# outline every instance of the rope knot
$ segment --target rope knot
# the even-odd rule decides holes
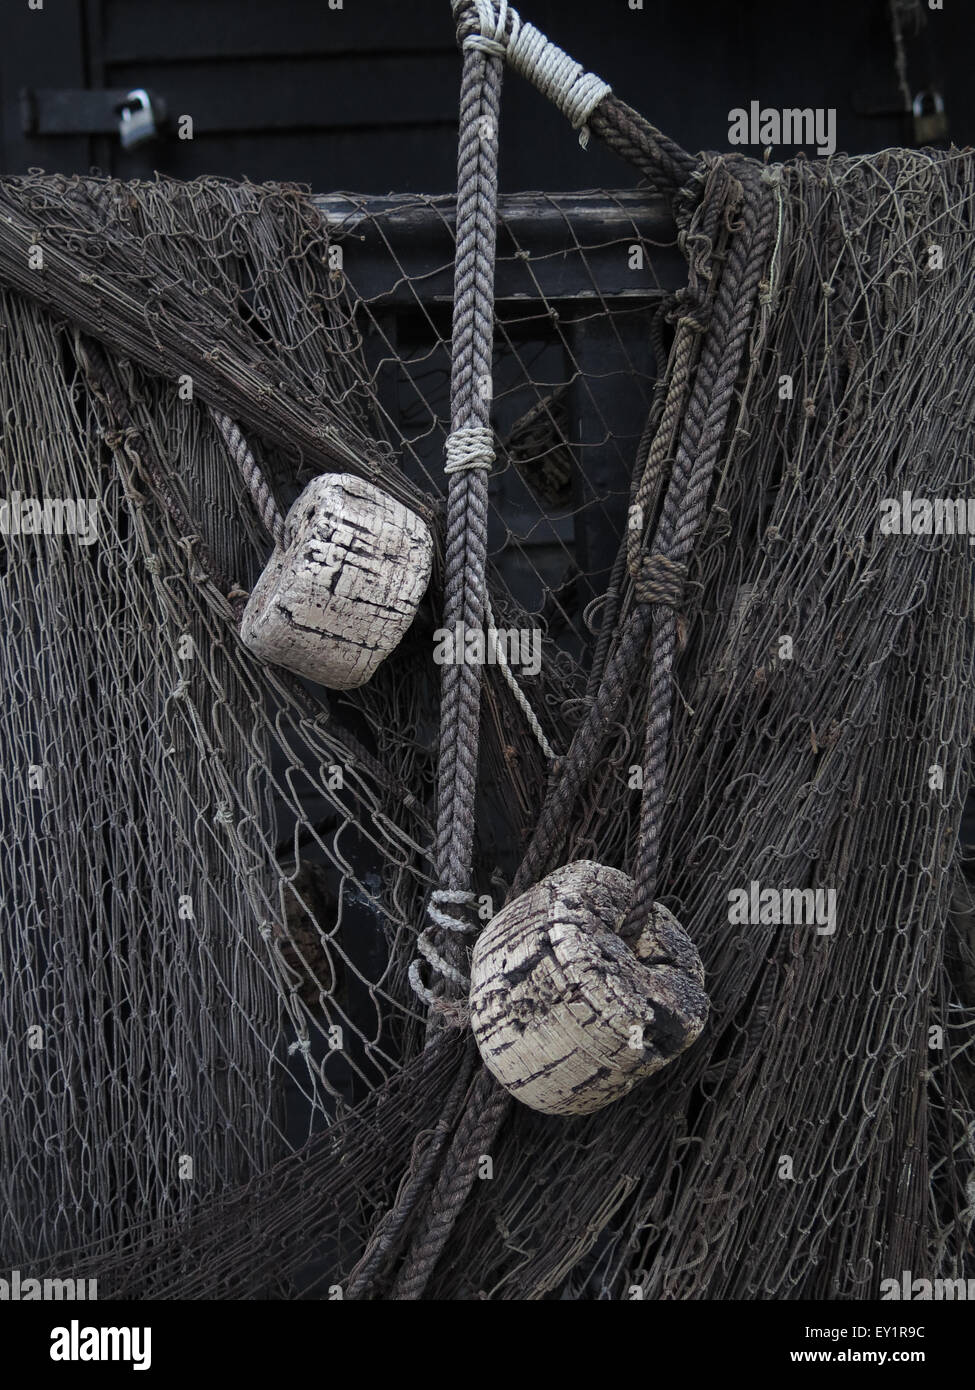
[[[710,304],[688,288],[684,287],[674,292],[672,299],[672,306],[667,315],[670,322],[676,325],[685,324],[694,332],[701,334],[706,333],[710,325],[711,312]]]
[[[495,459],[493,431],[489,427],[474,425],[461,427],[448,434],[445,447],[446,459],[444,470],[445,474],[474,469],[489,470]]]
[[[464,50],[475,50],[494,57],[504,57],[513,69],[528,80],[560,109],[580,135],[580,142],[584,148],[588,140],[588,121],[593,111],[612,90],[610,85],[594,74],[589,73],[530,23],[524,22],[506,0],[455,0],[452,7],[457,26],[458,40]]]
[[[643,557],[634,578],[634,592],[639,603],[661,605],[675,609],[680,602],[687,573],[687,564],[675,561],[660,552]]]
[[[476,33],[467,35],[463,40],[462,47],[466,49],[471,49],[482,52],[486,55],[499,58],[504,58],[506,51],[506,47],[504,43],[481,34]]]

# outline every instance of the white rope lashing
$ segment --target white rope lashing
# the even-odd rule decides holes
[[[588,142],[588,121],[594,109],[612,90],[610,85],[585,69],[530,23],[523,21],[506,0],[475,0],[481,31],[464,37],[463,46],[504,58],[511,68],[529,81],[561,110],[574,129],[580,130],[580,142],[584,147]]]

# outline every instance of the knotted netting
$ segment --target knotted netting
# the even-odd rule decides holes
[[[849,1298],[873,1296],[886,1275],[966,1276],[975,1208],[974,943],[969,916],[949,910],[965,885],[959,840],[973,711],[972,555],[965,535],[881,528],[890,498],[963,500],[974,483],[973,155],[926,150],[767,165],[736,155],[686,155],[611,94],[568,73],[584,103],[569,116],[630,161],[669,208],[686,283],[633,301],[593,285],[570,323],[538,279],[533,297],[495,306],[487,415],[495,462],[451,493],[485,487],[485,596],[496,624],[542,634],[538,673],[481,669],[471,886],[494,909],[558,866],[581,858],[624,869],[673,910],[701,953],[712,1013],[695,1046],[597,1115],[554,1119],[510,1100],[477,1058],[461,993],[436,963],[464,975],[471,937],[431,929],[430,893],[446,886],[437,820],[452,729],[439,727],[442,672],[432,657],[449,581],[452,522],[442,456],[458,421],[447,314],[413,287],[397,256],[397,209],[329,221],[302,189],[204,179],[189,184],[30,176],[0,183],[2,453],[9,523],[2,554],[4,932],[0,935],[3,1266],[98,1277],[100,1297],[649,1298]],[[237,422],[282,513],[318,473],[355,472],[417,511],[436,541],[431,587],[407,638],[361,689],[335,693],[254,659],[236,628],[272,543],[212,412]],[[728,895],[756,883],[835,894],[835,930],[733,919]],[[470,130],[513,30],[509,10],[459,5]],[[23,499],[95,499],[94,536],[32,534]],[[402,309],[356,285],[356,250],[365,223],[385,248]],[[616,334],[620,350],[579,367],[579,326]],[[587,552],[585,523],[597,512],[615,532],[617,559]],[[622,483],[594,496],[590,476],[607,455],[620,461]],[[496,263],[526,260],[502,211]],[[588,265],[589,247],[568,226],[557,256]],[[640,232],[614,231],[621,257]]]

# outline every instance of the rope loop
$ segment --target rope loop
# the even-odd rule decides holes
[[[474,904],[475,896],[472,891],[466,890],[438,888],[433,891],[427,909],[427,914],[436,925],[446,930],[467,934],[475,930],[474,925],[466,921],[457,914],[446,913],[442,909],[442,905],[463,906]]]
[[[458,908],[473,905],[476,895],[469,890],[438,888],[432,892],[427,908],[427,914],[434,927],[463,936],[476,931],[476,924],[465,920],[456,912],[445,911],[444,907]],[[416,945],[419,955],[425,959],[435,974],[455,985],[462,994],[466,993],[470,983],[469,978],[449,962],[437,949],[428,928],[419,934]],[[444,1001],[424,984],[421,976],[419,959],[413,959],[408,972],[410,985],[419,999],[429,1007],[433,1007]]]
[[[668,321],[675,325],[685,325],[694,333],[705,334],[710,327],[711,317],[710,302],[688,287],[683,287],[673,292],[670,298],[670,304],[667,314]]]
[[[508,12],[507,0],[501,0],[496,15],[491,0],[474,0],[474,5],[477,11],[478,30],[465,36],[462,41],[462,48],[479,51],[488,56],[504,59],[506,51],[506,46],[504,38]]]

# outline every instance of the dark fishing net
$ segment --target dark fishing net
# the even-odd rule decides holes
[[[350,467],[388,487],[395,439],[396,491],[435,526],[450,357],[443,318],[415,303],[372,313],[329,263],[330,236],[316,208],[299,190],[220,183],[118,185],[97,180],[36,177],[4,183],[5,272],[28,293],[3,291],[6,498],[97,499],[95,541],[10,535],[4,550],[5,665],[3,838],[13,929],[3,938],[4,1018],[24,1047],[5,1056],[5,1259],[21,1263],[102,1237],[114,1243],[139,1218],[176,1216],[286,1154],[401,1069],[423,1044],[426,1015],[405,978],[429,885],[438,668],[431,660],[439,581],[403,645],[366,688],[338,696],[254,661],[233,632],[241,603],[271,549],[204,401],[240,411],[233,384],[208,391],[207,373],[265,383],[251,419],[298,409],[316,416],[299,457],[285,426],[281,448],[265,424],[252,436],[283,509],[322,467]],[[558,458],[574,489],[551,519],[512,461],[499,476],[493,548],[509,565],[513,583],[563,635],[563,650],[547,639],[540,677],[523,679],[550,739],[580,682],[576,658],[587,635],[572,536],[578,470],[545,396],[587,391],[544,300],[509,310],[499,349],[499,411],[509,419],[513,457],[534,432],[539,439],[516,466]],[[545,781],[542,753],[495,667],[488,672],[483,767],[485,893],[500,901]],[[537,626],[498,579],[493,587],[498,620]],[[603,422],[581,453],[636,449]],[[582,319],[614,318],[594,287]],[[644,352],[635,390],[649,400],[652,361]],[[552,363],[552,383],[531,377],[541,357]],[[540,407],[549,431],[519,421]],[[394,357],[387,336],[411,334]],[[144,328],[120,330],[115,313]]]
[[[439,669],[430,656],[443,600],[443,442],[449,422],[449,321],[420,285],[450,265],[403,252],[403,205],[324,216],[301,190],[220,182],[130,184],[34,175],[0,185],[3,448],[7,497],[98,498],[96,539],[7,536],[3,556],[2,848],[8,925],[0,940],[4,992],[2,1264],[99,1278],[99,1294],[161,1297],[772,1298],[871,1296],[885,1275],[963,1276],[975,1204],[973,940],[958,846],[973,712],[972,559],[964,536],[882,534],[881,502],[892,497],[963,498],[973,476],[973,162],[968,152],[904,152],[766,167],[738,157],[683,156],[610,96],[590,124],[671,199],[687,288],[614,295],[596,277],[567,319],[540,272],[529,295],[497,302],[488,585],[497,624],[544,632],[540,672],[517,678],[557,759],[549,762],[499,666],[484,666],[474,868],[476,891],[492,907],[557,865],[582,857],[640,874],[640,770],[662,804],[656,889],[701,950],[713,1011],[703,1036],[686,1054],[597,1116],[556,1120],[508,1101],[480,1065],[461,1005],[445,1005],[433,1034],[408,978],[434,874]],[[404,642],[360,691],[330,692],[255,661],[235,627],[271,546],[208,409],[239,421],[284,512],[310,477],[337,468],[374,480],[429,521],[438,550],[430,592]],[[674,625],[673,726],[665,761],[643,762],[660,620],[628,562],[667,529],[694,544]],[[836,931],[730,921],[728,893],[754,883],[836,891]],[[625,217],[582,240],[569,215],[554,258],[577,263],[646,239]],[[356,248],[366,234],[386,247],[386,284],[357,289]],[[685,524],[674,485],[707,463],[699,527]],[[526,267],[515,218],[502,215],[498,269]],[[617,344],[580,367],[579,346],[591,328]],[[616,538],[618,561],[593,547],[594,517]],[[635,537],[625,525],[633,501],[647,521]],[[447,223],[444,200],[414,200]]]

